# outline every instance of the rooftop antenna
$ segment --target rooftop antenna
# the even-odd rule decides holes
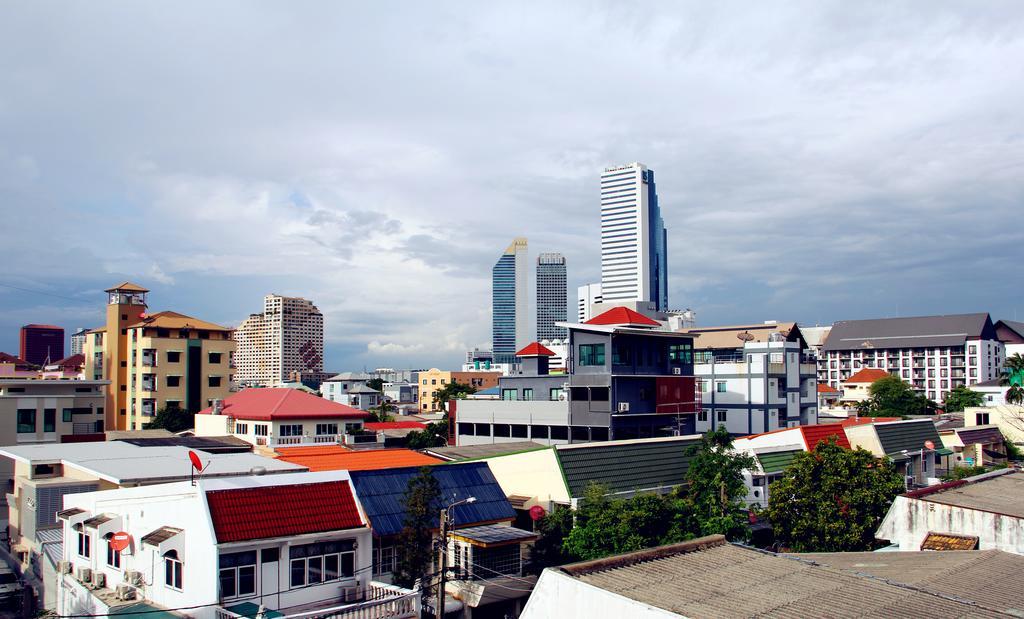
[[[192,468],[191,473],[191,482],[192,486],[195,486],[197,481],[196,474],[197,471],[201,475],[205,468],[198,454],[195,451],[189,450],[189,460],[190,458]]]

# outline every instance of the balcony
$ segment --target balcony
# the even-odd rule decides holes
[[[157,367],[157,353],[155,349],[144,349],[142,352],[141,361],[142,365],[148,367]]]
[[[343,590],[343,599],[324,601],[319,603],[280,609],[270,616],[306,617],[322,619],[403,619],[417,617],[419,597],[414,591],[374,581],[366,587],[350,587]],[[250,602],[215,608],[214,619],[248,619],[256,615],[259,609],[257,605]]]
[[[141,382],[141,391],[154,392],[157,390],[156,380],[156,376],[152,374],[143,374]]]
[[[367,444],[378,442],[377,432],[359,432],[351,434],[324,434],[293,436],[255,436],[255,444],[259,446],[277,447],[282,446],[340,445]]]

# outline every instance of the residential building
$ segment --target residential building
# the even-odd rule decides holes
[[[249,388],[233,394],[223,400],[215,401],[212,406],[197,413],[195,417],[195,436],[235,436],[255,446],[271,448],[290,445],[355,443],[369,413],[298,390],[285,388]],[[373,442],[373,437],[368,437],[367,442]]]
[[[829,375],[828,370],[828,364],[826,359],[822,352],[825,343],[831,331],[832,326],[800,326],[801,333],[808,347],[808,353],[817,360],[818,366],[818,382],[827,384]]]
[[[595,316],[592,309],[595,304],[601,304],[603,301],[603,296],[601,292],[601,282],[579,286],[577,290],[577,322],[583,323],[589,320]]]
[[[1017,573],[1007,577],[1012,585],[999,576],[998,569],[1018,569],[1016,562],[977,556],[978,562],[993,561],[978,574],[971,573],[974,563],[965,558],[951,558],[958,570],[945,563],[947,555],[974,553],[921,553],[931,555],[915,563],[920,568],[876,578],[871,570],[882,569],[889,560],[885,553],[863,558],[864,565],[848,563],[849,569],[829,567],[828,560],[800,559],[801,555],[780,555],[727,542],[723,535],[713,535],[685,542],[546,569],[541,576],[520,619],[614,617],[637,619],[665,619],[673,617],[830,617],[838,619],[861,617],[1013,617],[1020,602],[1016,583],[1024,581]],[[840,560],[850,553],[835,553]]]
[[[419,370],[414,369],[375,368],[370,374],[371,378],[378,378],[387,383],[409,383],[416,384]]]
[[[820,419],[825,409],[832,408],[838,401],[843,393],[840,390],[836,389],[825,383],[818,383],[817,386],[819,419]]]
[[[1011,442],[1019,447],[1024,446],[1024,406],[1002,404],[982,407],[970,407],[964,410],[964,427],[969,428],[981,426],[994,425],[998,428],[1007,441]]]
[[[274,386],[288,379],[292,372],[323,373],[323,316],[312,301],[302,298],[271,294],[265,296],[263,312],[252,314],[235,330],[234,337],[238,345],[234,361],[236,368],[236,380],[243,386]]]
[[[466,362],[462,367],[462,371],[493,371],[498,372],[504,375],[514,372],[517,368],[517,364],[514,357],[507,362],[503,363],[496,362],[492,351],[485,349],[475,348],[466,352]]]
[[[359,410],[368,411],[371,409],[379,407],[384,398],[382,392],[372,388],[365,384],[356,385],[347,392],[347,401],[341,402]]]
[[[809,356],[799,328],[795,323],[777,323],[773,321],[765,324],[690,328],[681,332],[694,336],[694,371],[700,391],[701,409],[697,415],[695,431],[702,432],[724,426],[734,435],[754,434],[792,426],[817,423],[816,367],[813,358]]]
[[[59,515],[65,539],[63,557],[71,572],[62,575],[57,611],[62,615],[110,615],[159,612],[177,608],[198,619],[289,616],[303,612],[340,617],[416,617],[413,592],[371,581],[373,542],[348,473],[343,471],[222,480],[216,479],[70,495]],[[123,551],[114,542],[128,544]],[[317,518],[305,517],[315,511]]]
[[[498,371],[454,371],[450,372],[450,381],[469,386],[479,391],[491,388],[498,386],[500,377],[504,374]]]
[[[300,383],[314,391],[318,391],[322,383],[337,374],[334,372],[330,372],[306,370],[297,370],[289,373],[285,382]]]
[[[997,425],[989,425],[954,428],[939,431],[944,449],[950,452],[943,461],[944,469],[948,471],[956,467],[989,466],[1004,466],[1007,461],[1007,456],[1004,438]]]
[[[555,323],[564,323],[568,320],[567,309],[567,278],[565,257],[558,253],[541,253],[537,259],[536,284],[536,340],[566,339],[566,329],[560,326]]]
[[[442,410],[440,403],[434,400],[435,393],[453,380],[451,371],[443,371],[436,368],[432,368],[418,373],[419,386],[418,400],[421,412],[436,412]]]
[[[601,238],[602,272],[601,291],[604,303],[633,302],[651,302],[655,311],[668,311],[667,236],[658,201],[653,171],[639,162],[625,165],[606,168],[601,175]]]
[[[827,380],[819,374],[819,382],[826,382],[836,388],[854,373],[865,367],[881,369],[901,378],[932,401],[941,402],[949,391],[959,386],[969,386],[999,377],[1004,357],[1002,344],[988,313],[844,321],[835,323],[822,349],[828,372]]]
[[[823,419],[838,420],[855,417],[859,414],[859,405],[871,399],[871,386],[880,379],[890,376],[888,372],[883,369],[864,367],[854,373],[840,383],[840,388],[829,393],[831,401],[827,407],[819,408],[819,417]],[[833,389],[828,385],[822,383],[819,387],[819,395],[822,388]]]
[[[528,287],[527,238],[518,237],[511,243],[492,268],[492,350],[496,363],[513,363],[514,351],[529,342]]]
[[[985,381],[983,381],[971,386],[971,390],[983,394],[983,406],[1002,406],[1007,404],[1005,396],[1009,387],[1002,384],[1002,378],[998,378]]]
[[[65,357],[64,332],[63,328],[54,325],[36,324],[29,324],[20,328],[20,341],[19,356],[30,364],[41,366]]]
[[[84,346],[87,336],[87,329],[80,327],[70,336],[70,355],[82,354],[84,350]]]
[[[1017,354],[1024,356],[1024,322],[1000,320],[994,324],[997,338],[1004,344],[1004,359]]]
[[[904,551],[921,549],[930,535],[938,534],[974,538],[974,548],[982,550],[994,549],[1016,554],[1024,554],[1024,482],[1024,474],[1011,469],[1001,469],[961,480],[945,483],[897,496],[875,534],[876,539],[886,540]]]
[[[453,440],[462,445],[530,439],[547,444],[680,435],[693,433],[698,404],[693,375],[693,336],[662,330],[659,323],[625,307],[617,307],[583,324],[565,323],[569,336],[569,365],[565,374],[551,374],[548,367],[552,351],[536,342],[518,351],[522,368],[520,373],[500,378],[501,401],[458,400]]]
[[[928,418],[872,423],[845,426],[844,430],[852,447],[865,449],[878,457],[887,457],[894,462],[897,468],[904,477],[908,488],[926,486],[937,482],[936,466],[943,453],[942,442],[932,420]]]
[[[348,393],[359,386],[366,386],[373,376],[364,372],[343,372],[332,376],[322,382],[319,388],[319,392],[325,399],[337,402],[348,403]]]
[[[104,427],[109,430],[141,429],[160,409],[177,407],[194,413],[214,400],[226,397],[230,391],[233,375],[230,360],[235,348],[229,328],[171,311],[147,314],[146,289],[130,282],[124,282],[105,291],[108,297],[106,326],[88,331],[84,349],[85,362],[83,372],[86,379],[108,380]]]

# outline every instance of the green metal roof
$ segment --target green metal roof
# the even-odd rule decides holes
[[[947,448],[939,448],[934,451],[938,455],[946,456],[951,455],[955,452]]]
[[[798,453],[803,452],[800,449],[756,454],[758,460],[764,473],[769,474],[781,472],[789,466],[793,461]]]
[[[226,610],[250,619],[255,619],[259,613],[260,608],[257,604],[250,602],[245,602],[224,608]],[[285,616],[281,613],[274,610],[266,609],[263,616],[269,619],[275,619]]]
[[[932,420],[928,419],[878,424],[874,424],[883,452],[889,455],[901,453],[904,449],[910,452],[918,452],[925,448],[925,442],[930,440],[935,447],[942,447],[942,442]]]
[[[132,618],[143,619],[176,619],[182,616],[169,611],[144,602],[140,602],[124,606],[111,608],[109,616],[116,616],[120,619],[128,619]]]
[[[609,443],[593,443],[555,450],[571,498],[582,498],[589,483],[597,483],[606,487],[613,494],[633,491],[675,487],[686,483],[686,476],[691,458],[687,453],[688,449],[699,442],[699,437],[681,437],[668,440],[652,439]]]

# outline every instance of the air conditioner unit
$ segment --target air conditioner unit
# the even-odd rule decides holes
[[[911,475],[907,475],[906,477],[905,475],[905,484],[908,489],[912,487],[916,483],[916,479],[915,476]]]
[[[623,413],[625,412],[629,412],[629,403],[627,402],[620,402],[618,406],[618,411]]]
[[[681,368],[675,367],[677,368],[672,368],[674,376],[675,375],[681,375]]]
[[[80,567],[82,566],[76,568],[75,576],[78,581],[82,583],[87,583],[91,582],[92,574],[92,570],[87,567]]]
[[[133,570],[129,570],[124,573],[124,578],[126,582],[134,586],[139,586],[143,584],[143,574],[139,571]]]
[[[348,602],[353,602],[358,601],[359,591],[359,587],[342,587],[342,597],[343,601]]]
[[[122,583],[117,585],[115,595],[118,600],[126,601],[135,599],[136,595],[136,591],[135,588],[127,584]]]
[[[102,572],[97,571],[92,574],[91,584],[95,588],[99,589],[105,587],[106,583],[106,575]]]
[[[59,561],[58,564],[58,572],[61,574],[70,574],[72,571],[72,566],[71,562],[67,561]]]

